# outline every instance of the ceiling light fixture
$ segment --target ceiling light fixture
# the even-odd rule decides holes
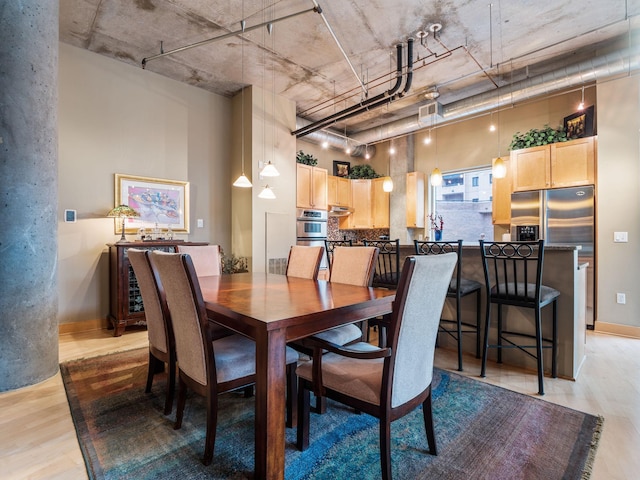
[[[253,183],[246,177],[244,169],[244,144],[245,140],[244,135],[245,135],[244,120],[244,37],[241,35],[241,113],[241,155],[242,173],[233,184],[234,187],[247,188],[251,188]],[[244,32],[246,23],[244,19],[241,22],[241,31]],[[243,1],[242,13],[244,16],[244,3]]]
[[[259,198],[264,199],[275,199],[276,197],[273,191],[269,186],[270,185],[266,184],[261,192],[258,196]]]
[[[584,102],[584,86],[582,86],[581,91],[581,101],[579,105],[578,106],[578,110],[582,111],[585,107]]]
[[[497,116],[498,130],[497,140],[498,152],[498,156],[493,163],[492,168],[492,176],[495,178],[502,178],[506,177],[507,171],[506,165],[504,161],[501,157],[501,150],[500,139],[501,141],[500,131],[501,127],[500,122],[500,96],[498,96]],[[499,77],[499,63],[497,66],[497,73]]]
[[[437,86],[432,86],[424,93],[424,97],[428,100],[432,101],[437,99],[440,95],[439,90],[438,92]]]
[[[435,162],[436,166],[431,173],[430,182],[432,186],[436,187],[441,185],[443,180],[442,174],[438,166],[437,143],[437,129],[435,135]],[[435,129],[436,118],[434,114],[434,118],[432,119],[432,123]]]

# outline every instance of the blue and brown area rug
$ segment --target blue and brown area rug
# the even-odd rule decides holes
[[[223,394],[221,398],[213,465],[205,467],[201,462],[204,447],[205,409],[200,396],[188,398],[182,429],[172,430],[176,410],[169,416],[163,416],[165,377],[158,377],[150,394],[144,394],[148,353],[145,348],[64,363],[61,370],[80,444],[90,479],[253,479],[254,437],[254,400],[239,393]],[[394,480],[409,479],[588,479],[602,427],[602,418],[583,413],[448,372],[436,369],[433,384],[433,406],[439,455],[428,455],[422,413],[419,409],[392,424],[392,463]],[[311,416],[309,449],[300,453],[295,447],[295,429],[286,429],[286,479],[379,479],[380,475],[377,419],[328,401],[327,414]]]

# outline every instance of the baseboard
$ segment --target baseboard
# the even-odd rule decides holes
[[[627,325],[615,324],[597,321],[594,328],[595,331],[601,333],[606,333],[621,336],[633,338],[640,339],[640,327]]]
[[[106,319],[96,319],[90,320],[69,323],[59,324],[59,334],[66,334],[82,332],[95,330],[99,330],[107,328],[108,326]]]

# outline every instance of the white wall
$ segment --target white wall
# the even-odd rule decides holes
[[[190,182],[190,234],[180,238],[221,244],[226,251],[231,245],[230,220],[230,131],[231,103],[229,99],[176,82],[147,71],[61,43],[59,58],[59,228],[59,323],[93,320],[104,320],[108,312],[109,297],[107,243],[117,241],[113,219],[105,218],[106,213],[114,206],[114,173]],[[62,222],[64,209],[77,209],[78,221],[74,224]],[[197,218],[203,218],[205,227],[201,229],[196,228]]]

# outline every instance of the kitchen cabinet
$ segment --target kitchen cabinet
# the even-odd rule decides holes
[[[371,180],[372,210],[371,214],[372,220],[372,228],[389,228],[390,224],[390,193],[383,190],[383,182],[389,178],[387,177],[382,177]]]
[[[371,228],[372,222],[371,211],[372,213],[372,197],[371,180],[361,179],[355,179],[350,181],[351,185],[351,207],[354,209],[351,215],[341,219],[340,224],[341,228],[350,229],[362,229]]]
[[[506,159],[502,159],[506,168],[506,177],[500,178],[492,177],[492,223],[495,225],[509,225],[511,220],[511,192],[512,194],[511,182],[510,161]],[[493,159],[492,164],[495,163],[495,159]]]
[[[511,151],[510,161],[513,191],[524,191],[595,184],[595,137],[586,137],[570,141]]]
[[[327,184],[328,170],[297,163],[297,183],[296,206],[299,208],[305,208],[321,210],[327,210]]]
[[[409,172],[406,177],[406,226],[409,228],[425,228],[425,176],[424,172]]]
[[[347,207],[351,207],[351,181],[347,178],[328,175],[327,180],[327,189],[328,205]]]

